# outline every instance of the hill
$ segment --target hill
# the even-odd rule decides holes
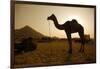
[[[23,39],[21,38],[26,38],[31,37],[35,39],[41,39],[42,37],[46,37],[44,35],[38,32],[32,28],[27,25],[28,26],[24,26],[24,27],[20,29],[16,29],[15,32],[15,41],[18,40],[16,41]]]

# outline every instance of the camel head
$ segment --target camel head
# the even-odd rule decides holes
[[[50,16],[48,16],[47,20],[53,20],[55,17],[55,15],[53,14]]]

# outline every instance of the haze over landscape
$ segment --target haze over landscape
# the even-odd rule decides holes
[[[66,35],[64,31],[63,30],[59,30],[55,27],[53,22],[52,21],[48,21],[47,18],[49,16],[53,13],[55,14],[59,23],[59,24],[63,24],[67,21],[69,20],[76,19],[78,22],[79,23],[84,27],[85,33],[86,34],[90,34],[90,37],[93,38],[94,38],[94,8],[90,8],[74,7],[69,7],[53,6],[38,5],[24,4],[16,4],[15,7],[15,29],[19,29],[27,25],[29,26],[38,32],[42,33],[44,35],[53,37],[55,36],[61,38],[66,38]],[[78,33],[76,33],[71,36],[73,37],[80,37],[76,34]],[[50,28],[50,32],[49,30]]]

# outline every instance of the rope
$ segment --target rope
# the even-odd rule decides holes
[[[51,39],[51,35],[50,24],[50,20],[49,22],[49,36]]]

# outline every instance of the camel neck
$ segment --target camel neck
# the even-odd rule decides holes
[[[53,20],[56,28],[62,30],[64,29],[64,26],[59,24],[57,19],[56,16]]]

